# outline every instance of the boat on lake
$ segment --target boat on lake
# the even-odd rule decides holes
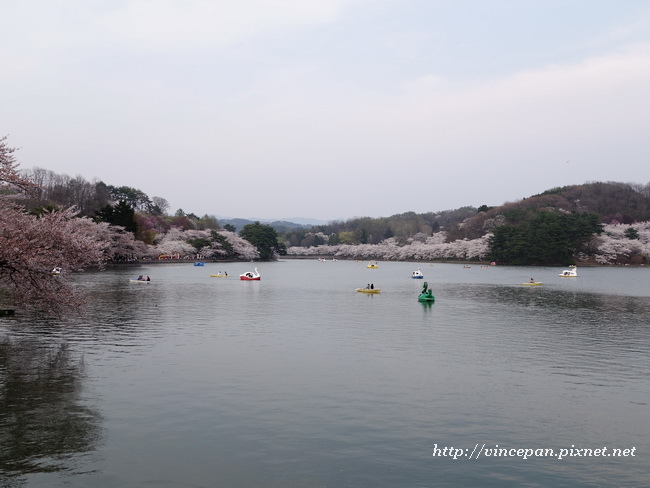
[[[424,277],[420,269],[415,270],[417,271],[413,271],[412,276],[413,279],[423,279]]]
[[[381,290],[378,288],[357,288],[356,291],[361,293],[374,294],[379,294]]]
[[[541,286],[542,284],[542,282],[538,282],[534,281],[532,282],[522,283],[523,286]]]
[[[224,278],[228,278],[230,276],[226,273],[228,272],[221,273],[223,272],[219,272],[216,274],[210,274],[210,277]]]
[[[258,281],[262,278],[261,277],[260,273],[258,272],[258,268],[254,268],[254,272],[246,272],[240,275],[240,280],[251,281]]]
[[[203,262],[196,262],[195,261],[194,266],[203,266],[206,264]]]
[[[150,284],[151,282],[151,280],[147,278],[129,279],[130,284],[131,283],[144,284]]]
[[[577,277],[577,268],[575,265],[571,265],[570,267],[569,265],[569,269],[563,271],[559,276],[562,277]]]
[[[433,296],[432,291],[428,286],[428,282],[424,282],[422,291],[418,297],[418,301],[427,303],[431,303],[435,302],[435,296]]]
[[[374,263],[368,263],[367,268],[372,269],[376,269],[378,268],[378,264],[376,262]]]

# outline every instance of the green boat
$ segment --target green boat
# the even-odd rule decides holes
[[[435,302],[435,297],[432,293],[431,289],[429,289],[428,284],[427,282],[424,282],[422,291],[418,297],[418,301],[431,303]]]

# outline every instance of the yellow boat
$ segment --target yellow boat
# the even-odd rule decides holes
[[[540,286],[543,284],[540,282],[529,282],[527,283],[522,283],[522,285],[527,286]]]
[[[380,289],[375,289],[361,288],[357,288],[356,290],[357,292],[373,294],[378,294],[380,293]]]
[[[210,274],[210,277],[224,278],[228,278],[229,276],[230,275],[220,274]]]
[[[379,266],[375,263],[369,263],[367,266],[367,268],[372,269],[377,269],[378,267]]]

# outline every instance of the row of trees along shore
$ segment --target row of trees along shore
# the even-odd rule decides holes
[[[0,141],[0,305],[33,306],[53,312],[76,308],[81,299],[66,279],[52,279],[51,270],[56,265],[66,273],[110,263],[147,259],[269,260],[285,254],[296,256],[327,256],[356,259],[463,261],[495,261],[500,264],[536,265],[601,264],[647,264],[650,253],[650,186],[610,182],[598,182],[555,188],[540,194],[496,207],[481,206],[418,214],[411,212],[380,218],[360,217],[319,226],[278,231],[270,225],[254,222],[238,230],[228,223],[222,227],[213,215],[200,216],[180,210],[168,216],[169,203],[162,197],[151,197],[137,188],[108,185],[101,181],[90,182],[79,176],[73,178],[40,168],[19,171],[14,148],[10,147],[4,137]]]

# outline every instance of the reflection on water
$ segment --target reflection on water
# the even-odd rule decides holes
[[[141,268],[154,282],[146,286],[130,285],[130,269],[76,275],[94,299],[90,314],[61,323],[18,316],[0,321],[3,384],[12,384],[12,400],[3,385],[2,420],[3,472],[38,488],[55,486],[266,487],[357,486],[388,487],[417,486],[641,486],[646,476],[644,458],[549,460],[492,459],[475,462],[431,457],[433,444],[471,448],[477,443],[517,447],[636,447],[639,453],[650,450],[647,406],[650,399],[648,343],[650,339],[650,300],[639,291],[649,282],[644,270],[608,269],[580,270],[579,278],[564,282],[553,268],[534,269],[543,287],[524,287],[530,268],[471,269],[450,265],[422,266],[437,301],[431,304],[417,302],[422,283],[411,279],[413,263],[380,263],[378,270],[367,270],[366,263],[292,261],[260,264],[261,282],[209,278],[216,269],[173,264]],[[354,291],[372,281],[383,292],[366,296]],[[234,277],[251,265],[232,264],[227,271]],[[63,481],[51,469],[70,473]],[[43,447],[34,439],[48,439]],[[23,431],[14,425],[22,419]]]
[[[79,455],[93,451],[101,438],[101,418],[98,412],[84,404],[81,398],[83,374],[83,361],[73,359],[66,344],[52,345],[34,338],[5,339],[0,344],[0,446],[2,473],[0,480],[7,484],[20,482],[20,476],[30,473],[42,473],[81,469]]]

